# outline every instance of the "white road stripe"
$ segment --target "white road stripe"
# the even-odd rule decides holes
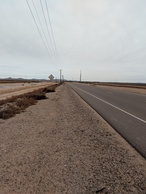
[[[83,92],[101,101],[117,109],[118,110],[119,110],[125,113],[138,120],[146,124],[146,121],[128,112],[110,103],[106,101],[91,94],[79,88],[74,86],[74,87]]]

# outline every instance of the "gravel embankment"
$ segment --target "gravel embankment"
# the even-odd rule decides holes
[[[146,194],[146,163],[144,159],[110,127],[76,94],[65,84],[57,88],[56,92],[47,94],[48,99],[40,101],[34,106],[29,107],[26,111],[6,121],[0,120],[0,194],[88,194],[94,194],[98,193],[105,194]]]

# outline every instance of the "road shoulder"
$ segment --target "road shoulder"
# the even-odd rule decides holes
[[[58,194],[62,193],[66,193],[70,194],[79,193],[91,194],[103,191],[99,193],[145,194],[146,186],[146,164],[144,159],[135,151],[110,127],[99,116],[95,111],[91,108],[73,91],[65,84],[57,88],[56,92],[47,94],[48,99],[39,102],[34,106],[30,107],[23,113],[0,124],[1,159],[0,164],[0,180],[1,184],[0,189],[0,193],[54,193]]]

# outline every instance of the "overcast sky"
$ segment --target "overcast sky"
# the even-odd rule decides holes
[[[146,82],[146,0],[47,0],[51,22],[55,39],[59,61],[58,62],[56,52],[52,52],[55,50],[55,46],[51,47],[51,43],[53,43],[53,38],[50,34],[52,41],[50,42],[49,35],[45,23],[41,7],[40,0],[33,0],[35,4],[38,15],[41,21],[41,26],[40,24],[33,6],[32,0],[28,0],[29,3],[34,15],[44,41],[48,49],[49,54],[48,54],[34,21],[28,6],[26,0],[0,0],[0,78],[9,77],[46,78],[51,74],[52,74],[59,79],[59,69],[62,69],[62,73],[66,79],[75,80],[79,80],[80,70],[82,71],[82,80],[97,81]],[[51,34],[47,12],[45,5],[45,0],[41,0],[44,9],[49,31]]]

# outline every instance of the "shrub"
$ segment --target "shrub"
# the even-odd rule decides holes
[[[47,87],[43,89],[36,90],[36,91],[21,95],[12,97],[8,99],[0,101],[0,119],[7,119],[15,115],[16,114],[20,113],[26,109],[28,107],[32,105],[35,105],[38,99],[39,100],[45,99],[47,98],[45,94],[46,93],[51,92],[55,92],[55,88],[59,85],[57,83],[56,85]]]

